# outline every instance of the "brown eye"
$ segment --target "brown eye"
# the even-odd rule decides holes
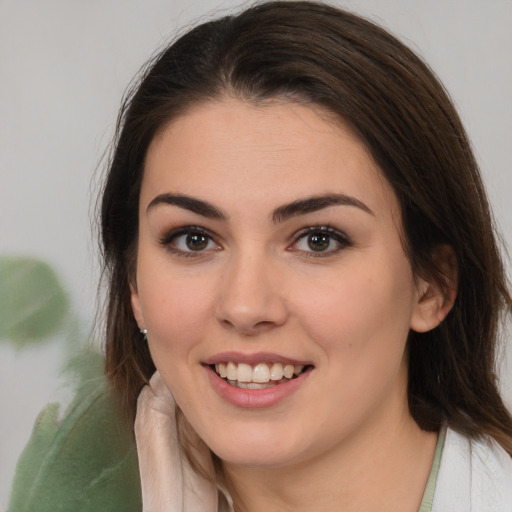
[[[160,240],[160,244],[175,255],[188,257],[199,256],[203,253],[208,253],[222,249],[214,240],[213,236],[206,231],[199,227],[186,226],[172,231],[168,233]]]
[[[331,239],[330,235],[323,233],[316,233],[308,236],[307,242],[310,249],[317,252],[324,251],[329,248]]]
[[[293,251],[297,251],[307,256],[312,256],[322,257],[333,256],[344,249],[352,246],[352,242],[346,234],[339,230],[326,226],[310,226],[299,231],[296,235],[295,242],[287,249]]]
[[[205,235],[201,233],[189,233],[186,238],[186,247],[192,251],[200,251],[204,249],[208,246],[209,238]]]

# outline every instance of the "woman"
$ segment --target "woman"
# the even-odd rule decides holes
[[[124,105],[103,198],[101,215],[104,253],[110,283],[107,328],[107,373],[132,419],[140,393],[135,425],[145,510],[235,510],[511,510],[512,420],[498,393],[494,369],[499,320],[511,305],[484,189],[463,127],[443,88],[424,63],[386,31],[354,15],[313,2],[269,2],[195,28],[157,56]]]

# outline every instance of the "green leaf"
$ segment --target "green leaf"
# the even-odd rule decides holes
[[[51,403],[39,416],[28,444],[19,460],[13,485],[9,510],[13,512],[121,512],[140,511],[142,506],[136,450],[131,427],[122,416],[118,402],[109,389],[103,374],[103,360],[101,355],[87,350],[74,360],[68,370],[79,385],[76,394],[62,419],[58,419],[59,407]]]
[[[69,300],[56,274],[49,265],[37,259],[26,257],[12,257],[0,256],[0,338],[4,338],[12,342],[18,348],[37,342],[57,333],[69,309]]]

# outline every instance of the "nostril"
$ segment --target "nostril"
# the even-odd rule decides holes
[[[274,325],[274,322],[268,321],[260,321],[253,327],[256,328],[260,328],[268,326],[270,326]]]

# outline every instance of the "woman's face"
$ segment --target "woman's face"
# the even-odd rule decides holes
[[[401,221],[396,196],[363,145],[344,127],[321,109],[284,101],[255,106],[231,98],[197,106],[165,128],[150,144],[141,191],[136,291],[131,292],[134,312],[140,327],[148,328],[148,343],[156,367],[192,426],[218,456],[233,464],[274,466],[297,463],[343,449],[368,436],[376,436],[401,421],[412,421],[407,410],[407,376],[406,339],[410,328],[422,327],[421,301],[423,281],[415,280],[400,240]]]

